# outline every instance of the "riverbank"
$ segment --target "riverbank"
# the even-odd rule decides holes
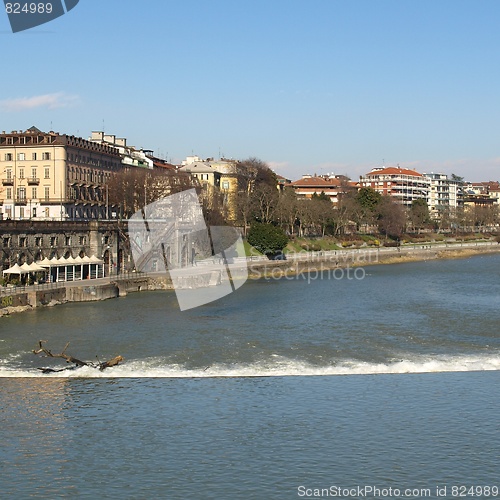
[[[297,274],[333,270],[337,268],[352,268],[376,265],[399,264],[422,261],[445,259],[462,259],[480,255],[500,253],[500,245],[495,244],[466,244],[462,246],[452,245],[447,246],[441,245],[424,245],[393,248],[365,248],[349,250],[341,250],[329,252],[319,252],[305,255],[301,254],[290,257],[285,261],[269,261],[255,265],[249,264],[249,278],[253,279],[266,278],[276,278]]]
[[[242,261],[240,268],[245,275],[248,269],[248,279],[276,279],[304,274],[347,269],[376,265],[383,265],[442,259],[462,259],[480,255],[500,253],[500,246],[496,243],[483,242],[458,245],[423,245],[394,248],[365,248],[340,250],[325,252],[307,252],[288,255],[286,260],[279,261],[263,260],[254,260]],[[170,276],[160,273],[146,275],[138,274],[122,275],[84,282],[64,282],[17,289],[2,289],[0,297],[0,317],[19,312],[25,312],[37,307],[50,307],[70,302],[98,301],[125,296],[129,293],[150,290],[170,290],[174,289]],[[190,289],[219,285],[223,280],[221,270],[197,267],[187,270],[186,277],[183,281],[183,288]]]

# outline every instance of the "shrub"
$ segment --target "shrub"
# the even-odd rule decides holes
[[[270,224],[256,223],[250,227],[247,239],[249,244],[256,248],[260,252],[266,255],[275,255],[283,251],[288,242],[288,238],[284,231],[280,228]]]

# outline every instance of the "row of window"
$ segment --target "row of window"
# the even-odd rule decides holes
[[[26,200],[26,187],[19,187],[16,191],[17,196],[16,197],[17,200]],[[6,200],[12,200],[13,189],[10,186],[5,189],[6,196]],[[44,190],[44,195],[45,201],[49,201],[50,195],[50,187],[45,185]],[[37,199],[38,190],[37,187],[31,187],[31,199]]]
[[[25,236],[18,236],[18,247],[28,247],[28,238]],[[12,243],[12,237],[8,236],[2,238],[2,244],[5,249],[6,248],[10,247]],[[35,236],[34,241],[36,247],[42,247],[44,240],[42,236]],[[58,236],[50,236],[50,246],[57,246],[58,242]],[[87,240],[86,236],[78,236],[78,245],[86,245]],[[65,246],[72,246],[72,236],[64,236]]]
[[[5,169],[6,180],[12,180],[13,178],[12,171],[12,167],[9,167]],[[25,177],[25,167],[19,167],[18,169],[19,179],[24,179]],[[50,176],[50,167],[45,165],[44,170],[44,178],[49,180]],[[37,167],[32,167],[31,170],[31,178],[37,178]]]
[[[51,153],[49,152],[42,152],[41,154],[36,152],[32,152],[34,153],[31,153],[31,160],[35,161],[40,159],[43,160],[51,160]],[[27,154],[25,153],[17,153],[17,160],[20,161],[26,161],[27,159]],[[13,161],[13,154],[11,153],[5,153],[4,156],[4,161]]]
[[[70,167],[69,170],[69,179],[72,181],[78,180],[79,181],[84,181],[97,184],[103,184],[109,179],[110,175],[106,172],[89,169],[82,168],[78,167]]]

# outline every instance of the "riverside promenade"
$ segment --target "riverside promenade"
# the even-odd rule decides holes
[[[420,244],[405,245],[400,247],[366,247],[328,251],[292,253],[286,254],[286,260],[270,260],[263,256],[256,256],[234,259],[231,264],[231,274],[234,279],[238,279],[238,275],[252,279],[268,278],[277,279],[285,276],[296,275],[334,269],[356,268],[380,264],[391,264],[415,261],[469,257],[474,255],[500,252],[500,245],[492,240],[471,242]],[[90,280],[64,281],[27,286],[0,286],[0,316],[44,306],[52,306],[69,302],[97,301],[126,296],[129,293],[150,290],[172,290],[173,285],[169,274],[164,272],[154,273],[123,273]],[[216,286],[224,281],[224,273],[216,259],[199,262],[195,265],[176,271],[181,277],[182,288],[197,288],[207,286]]]

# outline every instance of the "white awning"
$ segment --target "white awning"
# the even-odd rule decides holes
[[[29,273],[29,271],[24,270],[23,268],[16,263],[15,265],[8,269],[3,271],[3,274],[18,274],[20,275]]]

